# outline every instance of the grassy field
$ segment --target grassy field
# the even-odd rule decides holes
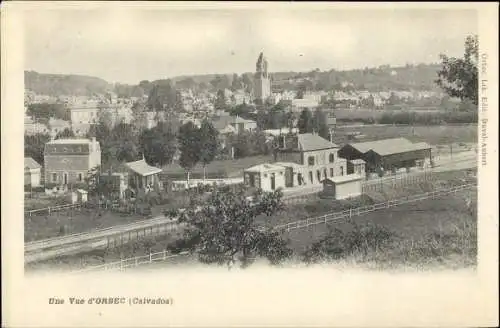
[[[311,245],[327,235],[331,229],[339,229],[338,236],[344,236],[355,231],[371,229],[379,232],[385,232],[387,237],[379,247],[375,248],[368,247],[350,251],[345,243],[339,247],[346,253],[341,256],[341,260],[364,266],[381,269],[404,267],[429,268],[437,266],[449,268],[469,267],[476,265],[477,251],[477,219],[474,213],[470,213],[465,204],[465,197],[475,198],[474,193],[466,192],[459,194],[407,204],[390,209],[378,211],[354,218],[352,222],[343,221],[325,225],[318,225],[305,229],[289,231],[287,237],[293,250],[298,254],[304,253]],[[370,239],[365,236],[364,240],[368,243]]]
[[[238,177],[243,175],[243,170],[249,167],[266,162],[272,161],[272,156],[253,156],[244,158],[232,160],[220,160],[211,162],[206,168],[207,178]],[[171,164],[163,168],[163,172],[168,175],[169,179],[173,179],[186,180],[186,174],[183,168],[177,164]],[[190,177],[194,179],[198,179],[203,178],[203,167],[198,164],[193,170]]]
[[[41,215],[25,216],[24,227],[24,238],[25,242],[42,239],[60,236],[65,234],[69,234],[83,232],[89,232],[93,230],[105,228],[121,224],[130,223],[146,219],[139,215],[127,215],[104,210],[83,208],[76,210],[66,210],[55,212],[50,215]]]
[[[416,142],[426,142],[432,145],[455,143],[477,143],[477,134],[478,132],[476,124],[468,124],[466,125],[452,125],[430,126],[392,126],[368,125],[353,127],[346,127],[338,126],[335,134],[335,138],[334,142],[341,144],[349,142],[360,142],[384,139],[391,138],[404,137]],[[347,140],[347,133],[358,132],[366,137],[358,139],[360,140],[351,141]]]

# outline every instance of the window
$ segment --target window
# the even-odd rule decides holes
[[[317,170],[317,177],[319,183],[321,180],[321,174],[320,170]]]
[[[330,168],[330,177],[333,177],[334,175],[334,169],[332,168]]]
[[[309,177],[310,183],[313,183],[313,172],[311,171],[309,171]]]
[[[57,174],[56,173],[52,173],[51,178],[52,182],[56,182],[57,180]]]
[[[315,160],[313,156],[309,156],[308,159],[308,165],[310,166],[314,166]]]
[[[83,174],[82,173],[78,173],[78,182],[82,182],[83,180]]]
[[[334,162],[334,155],[332,152],[329,156],[329,162],[332,163]]]
[[[340,175],[343,176],[344,174],[344,168],[342,165],[340,168]]]

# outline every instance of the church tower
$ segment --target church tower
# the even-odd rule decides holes
[[[259,101],[264,102],[271,96],[271,84],[270,79],[268,73],[268,63],[262,52],[261,52],[258,58],[256,65],[256,71],[254,81],[254,91],[255,99]]]

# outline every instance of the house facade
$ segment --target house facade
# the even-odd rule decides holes
[[[41,185],[41,165],[36,162],[33,158],[29,157],[25,157],[24,160],[24,185],[30,185],[33,187],[37,187]]]
[[[339,146],[315,134],[306,133],[302,134],[282,136],[279,149],[275,155],[276,160],[289,167],[289,173],[287,175],[291,181],[287,184],[292,186],[311,185],[320,185],[324,179],[339,176],[343,176],[347,174],[347,161],[338,156]]]
[[[86,139],[61,139],[53,140],[47,143],[44,148],[45,182],[60,185],[66,185],[76,183],[84,183],[89,170],[97,166],[101,166],[101,151],[99,143],[93,138],[92,140]]]

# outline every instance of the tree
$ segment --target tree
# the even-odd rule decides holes
[[[459,58],[449,57],[443,54],[439,55],[442,61],[442,66],[438,73],[438,78],[435,82],[449,95],[452,97],[457,97],[463,100],[471,100],[475,106],[478,104],[478,35],[473,35],[471,36],[467,36],[465,42],[465,52],[463,58]]]
[[[178,136],[177,137],[179,145],[179,149],[181,153],[179,163],[186,171],[187,175],[187,183],[189,187],[190,174],[191,170],[196,166],[200,159],[201,151],[200,130],[190,121],[180,127]]]
[[[223,90],[219,89],[217,92],[216,98],[215,100],[214,107],[216,110],[225,111],[227,108],[226,102],[225,95]]]
[[[206,180],[206,165],[213,161],[216,155],[219,146],[218,137],[218,132],[209,121],[205,119],[202,123],[199,132],[199,140],[201,144],[200,149],[200,160],[203,166],[203,179]]]
[[[213,192],[206,202],[193,201],[191,207],[181,214],[179,221],[187,223],[184,240],[189,240],[188,250],[192,253],[198,255],[199,260],[203,263],[226,265],[231,268],[233,264],[239,263],[243,268],[249,266],[259,257],[268,259],[271,264],[279,264],[291,256],[292,252],[286,241],[282,239],[279,232],[261,228],[256,224],[255,219],[260,216],[270,216],[283,209],[282,194],[280,190],[270,193],[256,192],[251,200],[247,197],[243,188],[234,191],[229,187],[223,187]]]
[[[46,143],[50,141],[50,136],[47,134],[37,134],[33,135],[24,135],[24,157],[31,157],[37,162],[43,166],[44,160],[44,148]]]
[[[313,116],[312,115],[311,111],[308,109],[304,109],[301,113],[298,122],[297,126],[299,131],[299,133],[312,133],[314,128]]]
[[[318,109],[314,112],[314,114],[313,118],[314,130],[317,134],[325,139],[329,139],[329,129],[327,123],[327,119],[326,115],[322,110]]]
[[[115,158],[120,162],[128,162],[136,160],[138,156],[139,150],[139,140],[134,128],[131,124],[127,124],[122,122],[116,125],[111,132],[112,147],[111,151]]]
[[[55,137],[55,139],[56,139],[75,138],[75,135],[71,128],[66,128],[62,131],[57,133]]]
[[[169,128],[168,124],[164,122],[161,122],[152,129],[147,129],[142,132],[139,139],[140,150],[148,162],[153,164],[162,166],[171,163],[174,155],[177,149],[176,142],[176,137],[174,131]]]
[[[234,73],[233,76],[231,86],[231,90],[234,91],[241,89],[242,89],[243,85],[242,86],[242,81],[239,77],[238,74]]]

